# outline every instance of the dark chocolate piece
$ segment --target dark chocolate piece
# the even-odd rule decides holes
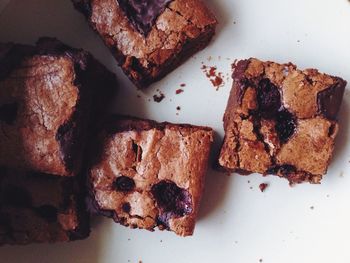
[[[123,10],[128,18],[138,31],[145,36],[150,32],[160,14],[164,11],[166,7],[172,0],[117,0],[119,3],[119,5]]]

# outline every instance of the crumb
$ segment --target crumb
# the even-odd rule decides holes
[[[298,43],[300,43],[300,40],[297,40]]]
[[[137,94],[137,98],[141,98],[141,95]]]
[[[325,196],[328,198],[331,196],[328,194]]]
[[[129,241],[132,239],[128,238],[128,242]]]
[[[161,243],[164,241],[160,240]]]
[[[176,114],[177,115],[179,115],[178,111]]]
[[[259,259],[259,262],[263,262],[263,259]]]
[[[218,91],[220,87],[221,87],[225,84],[223,78],[223,73],[221,72],[217,72],[217,67],[215,66],[211,66],[209,67],[205,65],[204,64],[201,68],[204,73],[205,73],[206,77],[210,80],[212,84],[216,89]]]
[[[233,21],[233,24],[236,24],[236,21]]]
[[[250,181],[250,180],[247,181],[249,185]]]
[[[266,191],[265,190],[269,185],[266,183],[261,183],[259,186],[260,191],[262,192]]]
[[[238,241],[234,241],[235,244],[238,244]]]
[[[162,101],[165,97],[165,96],[162,92],[157,89],[158,93],[159,91],[159,95],[157,94],[153,95],[153,100],[158,103]]]
[[[311,206],[310,209],[313,210],[314,210],[314,206]]]
[[[142,259],[141,261],[140,259],[138,263],[142,263]]]
[[[180,87],[185,87],[186,85],[187,84],[184,83],[180,84]]]
[[[221,60],[221,56],[218,56],[218,60]]]
[[[212,59],[212,56],[210,56],[206,59],[209,61],[213,60]]]
[[[178,106],[177,105],[176,110],[180,111],[182,109],[180,108],[182,107]]]
[[[252,191],[253,187],[252,186],[248,188],[250,188]]]
[[[151,100],[152,99],[148,99],[149,103]]]
[[[177,95],[182,93],[183,92],[185,91],[182,89],[177,89],[175,93],[177,94]]]

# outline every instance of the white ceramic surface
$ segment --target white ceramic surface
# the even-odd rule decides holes
[[[258,175],[246,177],[235,175],[230,177],[210,170],[207,176],[206,186],[197,226],[193,237],[181,238],[170,232],[133,230],[120,226],[107,219],[94,218],[92,234],[89,239],[65,244],[0,247],[0,262],[87,262],[116,263],[138,262],[149,263],[214,262],[259,263],[260,258],[265,263],[350,263],[350,257],[350,123],[350,92],[348,87],[341,110],[340,119],[341,128],[333,161],[327,175],[321,185],[301,185],[291,188],[285,180],[270,176],[264,178]],[[301,68],[314,67],[331,74],[341,76],[350,82],[350,3],[346,0],[206,0],[220,21],[216,36],[208,48],[197,54],[163,80],[155,84],[144,92],[137,91],[120,71],[111,55],[100,39],[89,28],[81,15],[74,10],[69,0],[13,0],[5,7],[7,0],[0,0],[0,42],[11,41],[33,43],[38,37],[43,35],[56,37],[71,45],[89,50],[110,69],[117,73],[121,86],[115,105],[117,111],[147,118],[212,126],[217,132],[213,156],[217,152],[223,136],[222,117],[232,81],[226,79],[230,74],[230,65],[234,59],[252,57],[281,62],[292,61]],[[225,86],[216,91],[201,70],[202,62],[209,66],[216,66],[225,75]],[[160,103],[154,102],[152,98],[159,88],[167,97]],[[258,186],[263,182],[270,183],[265,192],[261,193]],[[183,94],[174,95],[182,82],[186,84]],[[176,106],[181,106],[178,116]]]

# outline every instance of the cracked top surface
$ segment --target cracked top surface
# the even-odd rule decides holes
[[[246,172],[270,173],[285,177],[292,183],[307,181],[318,184],[326,171],[331,158],[334,146],[334,140],[338,131],[338,125],[336,117],[339,110],[346,84],[345,80],[320,73],[316,69],[298,70],[294,64],[279,64],[272,62],[263,62],[256,59],[241,60],[233,66],[234,70],[233,75],[234,82],[224,117],[225,136],[219,159],[219,165],[231,171]]]
[[[26,244],[34,242],[53,242],[73,240],[77,238],[82,238],[87,236],[89,231],[81,232],[83,228],[81,220],[89,220],[86,218],[81,218],[79,213],[77,194],[74,183],[73,178],[66,178],[48,175],[30,173],[14,169],[9,169],[2,167],[0,169],[0,245],[7,244]]]
[[[185,44],[190,45],[187,43],[198,39],[197,47],[193,47],[193,51],[185,51],[192,53],[204,47],[214,33],[217,22],[214,16],[200,0],[190,0],[154,1],[167,4],[158,15],[151,27],[147,29],[147,34],[140,33],[130,21],[136,14],[126,16],[124,11],[125,7],[124,2],[128,2],[130,6],[135,1],[113,0],[73,0],[75,6],[85,14],[93,28],[97,31],[111,50],[126,73],[137,85],[144,78],[155,78],[161,75],[166,68],[178,58],[175,57],[183,51]]]
[[[90,108],[90,93],[96,85],[98,68],[91,66],[92,62],[91,56],[83,51],[70,48],[54,39],[45,38],[40,40],[36,46],[25,46],[14,44],[4,44],[0,46],[0,67],[8,73],[0,78],[0,145],[5,151],[0,151],[0,165],[15,167],[63,176],[75,175],[80,169],[82,143],[85,135],[85,127]]]
[[[108,214],[118,222],[131,227],[145,228],[151,230],[157,226],[171,230],[180,235],[184,236],[193,234],[195,220],[199,206],[211,143],[213,139],[213,133],[211,129],[202,127],[164,123],[161,124],[145,120],[117,118],[109,123],[99,137],[104,143],[101,158],[95,162],[90,172],[90,179],[92,187],[93,198],[95,198],[98,210]]]

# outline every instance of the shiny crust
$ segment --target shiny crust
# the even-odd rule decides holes
[[[314,69],[298,70],[296,66],[290,63],[286,64],[279,64],[272,62],[263,62],[253,58],[248,60],[242,60],[233,65],[233,85],[224,116],[225,137],[219,158],[219,165],[226,170],[247,173],[257,172],[264,174],[272,173],[285,178],[289,180],[291,184],[304,182],[319,183],[326,172],[334,149],[334,141],[338,131],[338,125],[336,117],[340,107],[346,83],[347,82],[339,78],[320,73]],[[278,123],[277,119],[266,117],[259,107],[259,93],[261,89],[260,84],[262,80],[269,83],[278,90],[282,110],[289,113],[292,118],[284,124],[292,130],[286,141],[281,141],[277,128]],[[264,95],[263,101],[271,104],[273,100],[271,93]]]
[[[166,123],[157,123],[152,121],[126,117],[113,116],[104,123],[98,137],[97,148],[92,149],[93,156],[99,153],[99,159],[92,158],[92,165],[89,175],[89,184],[91,199],[89,204],[91,209],[98,213],[112,218],[117,222],[133,228],[141,228],[152,230],[156,227],[170,230],[181,236],[187,236],[193,234],[197,214],[201,197],[210,149],[213,138],[213,132],[210,128],[188,125],[181,125]],[[175,216],[168,218],[166,223],[160,222],[161,210],[151,192],[152,187],[160,181],[174,182],[178,187],[188,192],[191,197],[192,207],[192,212],[180,217]],[[114,180],[122,175],[133,179],[136,186],[132,191],[124,192],[116,191],[113,187]],[[123,209],[123,203],[128,203],[130,211]]]
[[[111,0],[73,0],[75,7],[84,14],[93,28],[101,37],[110,49],[125,73],[139,88],[143,88],[160,79],[186,59],[199,50],[203,49],[209,42],[214,34],[217,21],[214,16],[200,0],[176,0],[172,1],[161,15],[157,18],[156,23],[146,37],[138,32],[131,23],[119,6],[117,1]]]
[[[86,137],[87,125],[91,111],[95,106],[95,113],[99,104],[107,94],[107,87],[114,87],[116,82],[114,75],[110,73],[89,54],[84,51],[71,48],[54,39],[43,38],[38,41],[37,46],[28,46],[13,44],[1,44],[0,49],[0,67],[6,72],[0,80],[0,111],[5,107],[5,119],[1,121],[0,145],[8,150],[0,152],[0,165],[4,165],[51,174],[63,176],[74,176],[80,171],[84,141]],[[14,108],[11,120],[9,116],[8,104]]]

